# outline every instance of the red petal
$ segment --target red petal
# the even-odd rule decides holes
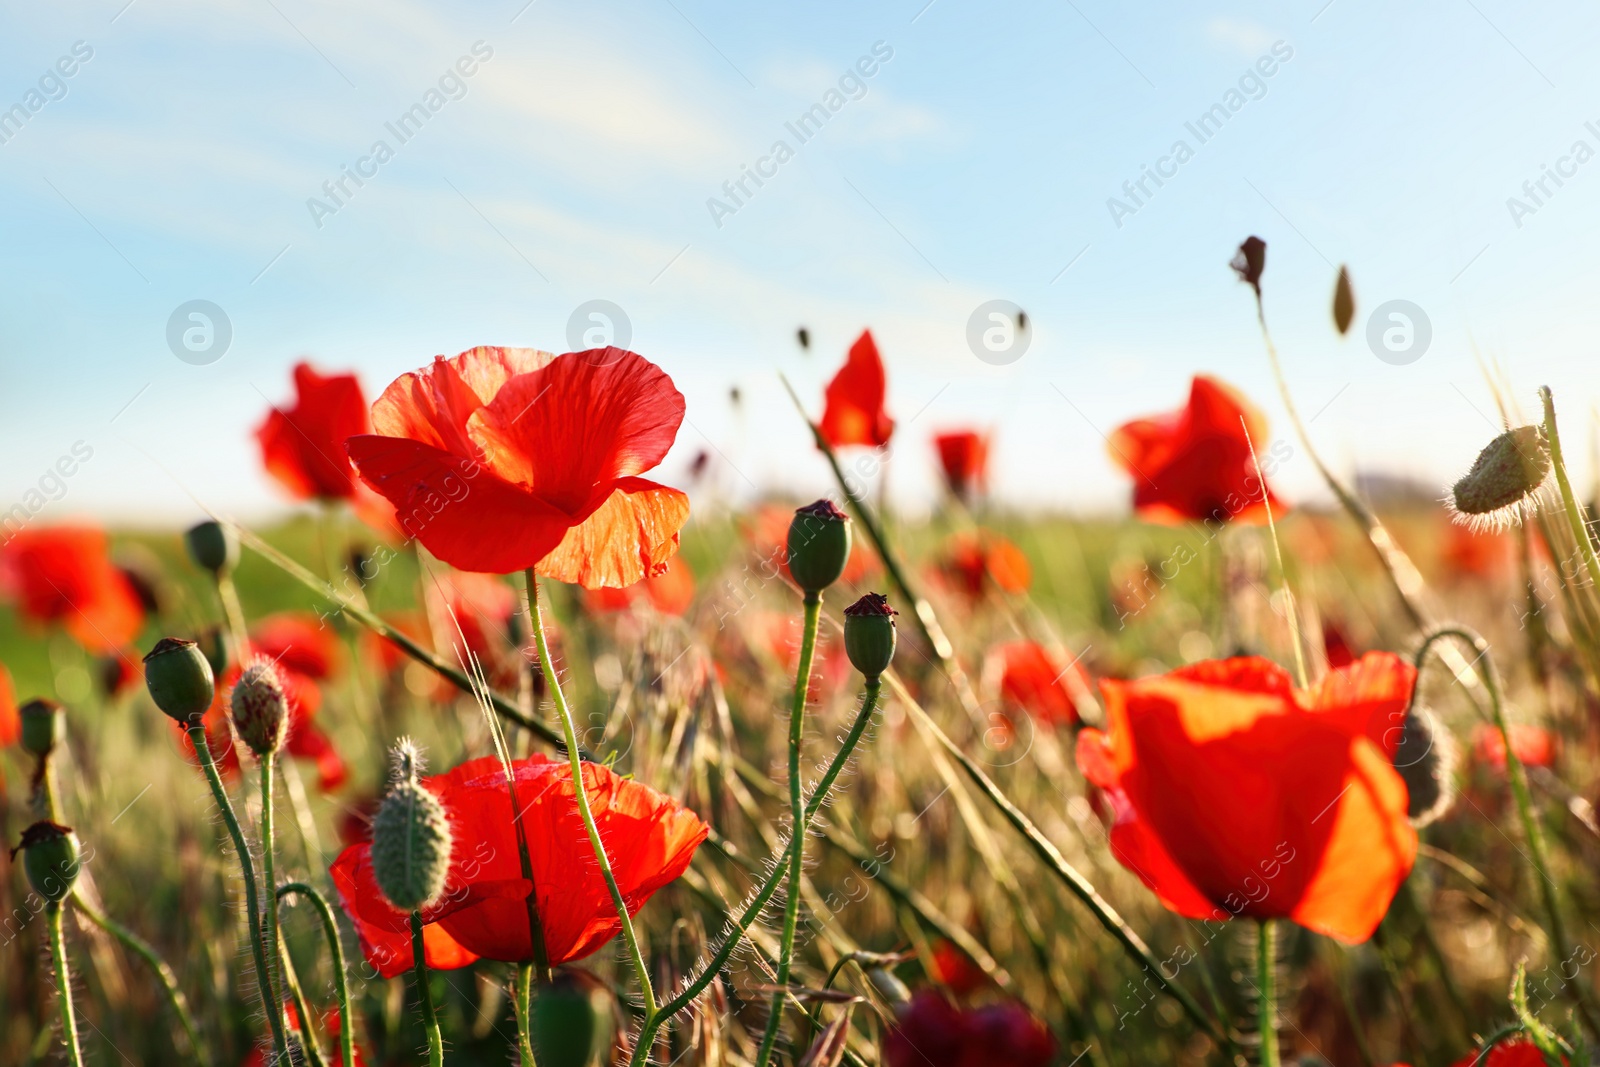
[[[825,388],[825,411],[819,426],[824,439],[833,447],[856,445],[882,446],[889,441],[895,422],[885,413],[886,381],[884,367],[873,337],[869,330],[863,332],[850,349],[845,364]]]
[[[669,558],[677,551],[680,530],[689,513],[689,500],[683,492],[640,478],[626,478],[618,481],[610,497],[581,523],[569,529],[558,547],[536,565],[538,575],[591,588],[627,586],[662,572]]]
[[[367,404],[357,378],[352,374],[322,375],[303,361],[293,369],[297,400],[291,408],[274,408],[256,434],[267,470],[296,497],[347,498],[354,494],[356,485],[343,445],[349,436],[366,432],[368,425]]]
[[[491,400],[504,383],[517,374],[533,372],[555,358],[552,354],[532,349],[478,346],[450,359],[441,356],[420,371],[403,374],[390,385],[372,406],[372,430],[379,435],[411,439],[466,458],[476,456],[476,448],[466,434],[467,422],[473,412]]]
[[[330,873],[343,908],[356,930],[362,951],[368,962],[385,979],[410,971],[414,965],[411,937],[405,926],[406,918],[383,901],[370,865],[370,844],[362,843],[345,848],[330,868]],[[479,957],[458,943],[440,926],[430,922],[423,931],[425,961],[430,968],[441,970],[459,969],[475,961]],[[367,914],[374,906],[386,909],[395,917],[400,929],[374,923]]]

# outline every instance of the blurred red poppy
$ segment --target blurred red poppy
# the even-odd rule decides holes
[[[443,650],[447,660],[465,663],[468,654],[477,660],[492,685],[514,687],[518,679],[519,662],[512,632],[512,620],[518,609],[518,592],[497,576],[485,574],[434,569],[424,576],[424,605],[434,648]]]
[[[347,1065],[343,1062],[340,1039],[342,1032],[342,1022],[340,1010],[334,1006],[323,1015],[323,1025],[334,1054],[336,1067],[365,1067],[366,1060],[359,1041],[352,1045],[353,1062]],[[262,1045],[256,1045],[240,1062],[240,1067],[266,1067],[267,1059]],[[284,1004],[284,1019],[292,1030],[300,1030],[299,1013],[294,1003],[291,999]]]
[[[1449,576],[1455,578],[1472,578],[1490,581],[1500,579],[1510,572],[1514,565],[1516,548],[1514,539],[1503,532],[1493,531],[1479,532],[1447,518],[1442,520],[1444,528],[1442,533],[1441,562]]]
[[[898,1020],[885,1034],[883,1045],[886,1067],[985,1067],[1002,1064],[1006,1067],[1044,1067],[1053,1061],[1058,1046],[1048,1028],[1023,1005],[1010,1000],[968,1009],[959,1008],[934,989],[923,989],[899,1009]]]
[[[658,612],[668,615],[681,616],[687,612],[694,599],[695,585],[693,572],[678,554],[669,559],[665,572],[621,589],[604,588],[587,592],[585,599],[591,610],[602,612],[626,611],[642,599]]]
[[[949,584],[973,600],[981,598],[991,581],[1004,592],[1017,593],[1026,591],[1031,584],[1031,567],[1027,558],[1017,546],[1007,539],[990,531],[981,530],[971,533],[960,533],[952,536],[946,545],[944,557],[939,564],[939,572]]]
[[[346,448],[362,478],[397,507],[399,524],[440,559],[462,570],[505,574],[531,567],[544,577],[589,587],[622,587],[661,572],[678,545],[679,532],[689,512],[684,493],[637,476],[660,463],[672,445],[684,413],[684,400],[664,371],[635,353],[609,348],[558,356],[530,349],[478,347],[396,379],[372,406],[373,434],[351,437]]]
[[[356,478],[344,445],[349,436],[370,432],[367,402],[357,377],[352,373],[323,375],[303,360],[292,369],[296,396],[291,408],[274,407],[256,432],[264,467],[295,499],[346,500],[363,520],[380,529],[393,527],[393,509]]]
[[[1071,727],[1081,721],[1074,693],[1090,692],[1091,681],[1078,660],[1063,661],[1036,642],[1024,640],[998,646],[990,652],[991,671],[998,674],[1000,696],[1007,704],[1021,709],[1038,721]]]
[[[1086,730],[1078,736],[1077,762],[1089,781],[1106,792],[1114,816],[1111,839],[1114,852],[1169,908],[1191,918],[1282,917],[1349,944],[1370,938],[1414,860],[1418,840],[1407,820],[1407,789],[1391,764],[1416,671],[1395,654],[1374,652],[1331,674],[1309,692],[1294,689],[1284,669],[1257,656],[1202,662],[1163,676],[1133,681],[1103,680],[1108,731]]]
[[[1559,739],[1547,729],[1529,723],[1513,723],[1508,726],[1513,749],[1521,763],[1528,767],[1552,767],[1559,754]],[[1472,736],[1474,756],[1477,762],[1503,773],[1506,766],[1506,752],[1504,739],[1498,729],[1491,724],[1480,722],[1474,726]]]
[[[313,679],[322,680],[333,676],[341,665],[343,649],[334,631],[312,613],[296,612],[281,612],[261,618],[252,629],[250,635],[251,648],[255,654],[274,660],[280,668]]]
[[[527,883],[522,877],[510,796],[502,764],[494,757],[482,757],[422,781],[438,796],[450,817],[457,844],[442,901],[422,916],[468,950],[488,959],[517,962],[533,958],[525,907]],[[621,929],[607,886],[595,866],[586,831],[577,811],[569,764],[538,755],[515,762],[517,797],[532,864],[538,911],[549,962],[554,966],[586,957],[610,941]],[[583,764],[584,786],[619,887],[632,915],[659,889],[681,875],[709,829],[692,811],[644,784],[621,777],[602,765]],[[363,921],[398,934],[406,929],[406,918],[379,895],[370,867],[370,844],[347,847],[334,866],[352,879],[355,912]]]
[[[980,492],[986,487],[989,439],[987,435],[974,431],[952,431],[935,435],[934,440],[947,486],[956,497],[966,501],[975,492]]]
[[[833,448],[849,445],[884,446],[894,430],[894,420],[885,412],[886,382],[884,367],[870,330],[865,330],[851,347],[845,363],[826,387],[824,412],[819,427],[823,439]]]
[[[988,984],[988,976],[967,953],[948,940],[941,939],[933,947],[931,969],[935,978],[957,996],[964,996]]]
[[[1533,1042],[1521,1038],[1497,1043],[1484,1062],[1484,1067],[1546,1067],[1546,1061],[1543,1054]],[[1481,1048],[1457,1061],[1452,1067],[1474,1067],[1481,1052]],[[1567,1063],[1566,1058],[1562,1056],[1562,1063]]]
[[[8,747],[19,740],[21,733],[21,722],[19,710],[16,702],[13,682],[9,670],[0,664],[0,748]]]
[[[1196,521],[1265,522],[1269,505],[1277,517],[1285,508],[1258,475],[1249,445],[1252,441],[1264,466],[1270,466],[1277,457],[1268,439],[1265,417],[1236,390],[1215,378],[1203,375],[1194,377],[1187,406],[1170,413],[1130,421],[1114,431],[1109,441],[1111,458],[1134,479],[1134,512],[1145,521],[1168,524]]]
[[[0,582],[24,618],[39,624],[60,623],[79,644],[93,654],[120,650],[135,638],[144,624],[144,610],[137,590],[130,578],[110,562],[106,533],[93,527],[59,527],[19,530],[0,549]]]

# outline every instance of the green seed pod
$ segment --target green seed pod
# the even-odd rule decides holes
[[[280,751],[285,741],[288,723],[288,704],[282,677],[276,665],[270,659],[258,658],[245,669],[230,693],[231,718],[238,735],[259,759]]]
[[[898,613],[890,607],[886,596],[869,592],[844,610],[844,641],[847,654],[851,662],[869,681],[876,680],[891,663],[896,647],[897,636],[894,616]]]
[[[371,859],[374,876],[386,899],[398,910],[406,912],[422,911],[437,902],[445,888],[453,847],[453,835],[447,815],[438,798],[419,781],[420,755],[409,740],[402,740],[395,748],[396,781],[381,804],[372,823]]]
[[[78,875],[81,852],[77,836],[70,828],[48,821],[39,821],[24,830],[19,846],[10,853],[14,859],[18,851],[23,852],[23,866],[32,888],[50,904],[57,904],[68,896]]]
[[[146,684],[153,700],[162,711],[184,727],[198,725],[211,705],[215,694],[215,684],[211,665],[194,641],[167,637],[162,639],[144,658]]]
[[[237,537],[232,528],[214,521],[204,521],[185,532],[185,542],[190,556],[197,566],[219,576],[230,573],[237,564],[239,557],[239,545]]]
[[[786,551],[789,571],[796,584],[806,593],[819,593],[838,580],[842,574],[850,553],[851,533],[849,517],[829,500],[823,499],[797,509],[788,532]]]
[[[1414,707],[1405,717],[1400,741],[1395,752],[1393,764],[1408,788],[1408,817],[1414,826],[1421,828],[1437,820],[1449,811],[1455,800],[1455,774],[1458,752],[1453,736],[1426,708]]]
[[[561,971],[556,974],[551,983],[538,991],[531,1014],[531,1032],[539,1067],[597,1067],[608,1062],[613,1043],[613,1017],[610,994],[602,983],[584,971]]]
[[[19,710],[21,721],[21,743],[24,750],[41,759],[49,756],[55,747],[64,737],[64,711],[61,705],[51,700],[41,698],[28,701]]]
[[[1506,430],[1482,450],[1467,473],[1452,486],[1448,501],[1456,520],[1477,529],[1501,528],[1518,520],[1520,504],[1537,505],[1536,497],[1551,472],[1551,459],[1542,429],[1534,424]]]

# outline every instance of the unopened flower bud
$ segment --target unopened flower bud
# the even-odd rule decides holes
[[[1429,710],[1415,706],[1405,716],[1401,737],[1392,762],[1408,788],[1408,816],[1413,825],[1419,828],[1429,825],[1449,811],[1455,801],[1455,773],[1458,753],[1454,738]]]
[[[77,836],[71,829],[46,820],[34,823],[24,831],[19,846],[10,853],[14,859],[18,851],[22,852],[24,869],[33,890],[50,904],[59,904],[70,892],[79,872],[80,848]]]
[[[239,547],[237,536],[231,527],[215,521],[204,521],[185,532],[185,543],[191,558],[197,566],[219,576],[229,573],[236,566],[239,556]]]
[[[889,604],[886,596],[869,592],[844,610],[844,642],[847,654],[853,666],[869,680],[876,680],[891,663],[895,651],[897,636],[894,617],[897,613]]]
[[[539,1067],[595,1067],[608,1062],[613,1043],[613,1015],[610,995],[603,983],[583,971],[559,971],[548,985],[541,987],[534,1001],[530,1026]]]
[[[53,701],[41,698],[28,701],[19,710],[21,725],[21,743],[24,750],[41,759],[49,756],[56,745],[64,737],[64,714],[62,706]]]
[[[822,499],[797,510],[789,528],[786,548],[789,571],[796,584],[806,593],[819,593],[838,580],[842,574],[850,553],[851,541],[849,517],[828,499]]]
[[[144,659],[146,685],[154,702],[166,714],[184,727],[199,726],[215,695],[214,677],[210,664],[195,642],[171,637],[161,639]]]
[[[1519,520],[1519,504],[1537,505],[1536,497],[1551,472],[1551,459],[1542,429],[1534,424],[1506,430],[1482,450],[1467,473],[1452,486],[1447,502],[1456,520],[1477,529],[1500,528]]]
[[[1258,296],[1260,295],[1260,279],[1264,271],[1266,243],[1258,237],[1250,235],[1239,247],[1230,265],[1236,272],[1241,280],[1251,285]]]
[[[280,751],[286,738],[288,722],[288,702],[281,673],[271,660],[258,658],[245,669],[231,691],[230,706],[232,721],[239,736],[259,759]]]
[[[444,892],[453,850],[453,834],[443,804],[419,781],[420,757],[409,740],[402,740],[395,748],[396,780],[380,806],[372,824],[371,858],[374,876],[386,899],[401,912],[419,912],[436,903]]]

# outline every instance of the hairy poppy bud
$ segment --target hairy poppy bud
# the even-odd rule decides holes
[[[33,889],[50,904],[57,904],[68,896],[79,872],[80,848],[77,836],[71,829],[46,820],[34,823],[24,831],[19,846],[10,853],[14,859],[17,852],[22,852],[24,870]]]
[[[844,640],[846,651],[852,665],[870,680],[876,680],[891,663],[895,651],[897,637],[894,616],[898,613],[890,607],[886,596],[869,592],[844,610]]]
[[[1551,472],[1551,460],[1542,429],[1534,424],[1506,430],[1482,450],[1467,473],[1452,487],[1447,501],[1457,521],[1476,529],[1501,528],[1518,520],[1518,504],[1527,501],[1532,507],[1537,504],[1536,496]]]
[[[1421,828],[1443,816],[1453,805],[1455,797],[1454,779],[1457,762],[1457,748],[1453,737],[1431,712],[1416,706],[1406,714],[1401,737],[1394,756],[1393,764],[1408,788],[1408,817],[1414,826]]]
[[[1260,295],[1260,279],[1264,270],[1266,243],[1257,236],[1249,236],[1239,247],[1230,265],[1243,281],[1251,285],[1259,298]]]
[[[42,698],[29,701],[19,709],[21,724],[21,742],[23,749],[42,759],[48,756],[64,735],[64,716],[62,707],[57,702]]]
[[[592,976],[583,971],[560,971],[549,985],[540,988],[532,1008],[531,1031],[538,1062],[542,1067],[595,1067],[608,1061],[607,1055],[613,1044],[611,998],[604,985]]]
[[[215,694],[214,676],[210,664],[195,642],[168,637],[161,639],[144,658],[146,685],[154,702],[166,714],[184,727],[198,725],[211,704]]]
[[[797,585],[806,593],[819,593],[839,579],[849,556],[851,544],[850,522],[848,516],[829,500],[823,499],[797,509],[789,529],[787,539],[787,560],[790,573]]]
[[[436,903],[444,891],[453,849],[453,835],[445,810],[436,796],[419,782],[421,757],[409,739],[403,739],[394,750],[396,778],[373,820],[371,850],[373,874],[386,899],[399,911],[418,912]]]
[[[286,737],[288,721],[288,704],[282,677],[277,667],[270,659],[258,658],[245,669],[230,693],[230,706],[233,723],[238,735],[259,759],[280,751]]]
[[[185,543],[191,558],[196,565],[217,575],[229,574],[236,565],[239,557],[239,546],[236,534],[231,528],[215,521],[204,521],[190,528],[185,534]]]

